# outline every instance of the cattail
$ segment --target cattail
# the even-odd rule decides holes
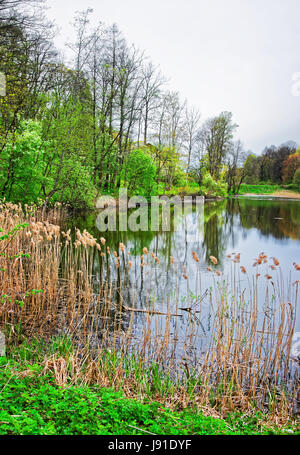
[[[199,259],[196,253],[196,252],[191,253],[193,254],[193,259],[197,262],[199,262]]]
[[[218,260],[213,256],[211,256],[209,257],[212,263],[216,265],[218,264]]]
[[[275,266],[279,266],[280,263],[279,263],[278,259],[277,259],[274,257],[273,256],[273,261]]]

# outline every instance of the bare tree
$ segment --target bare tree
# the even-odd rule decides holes
[[[194,107],[190,108],[186,108],[185,115],[185,119],[184,124],[185,122],[186,140],[185,146],[187,153],[187,172],[189,171],[191,162],[192,153],[197,143],[197,136],[199,128],[199,124],[201,115],[199,111]]]

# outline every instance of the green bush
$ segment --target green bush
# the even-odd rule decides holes
[[[210,197],[226,197],[227,195],[227,185],[223,180],[215,181],[211,175],[209,174],[211,173],[206,173],[203,178],[202,180],[202,184],[200,188],[200,192],[204,195]]]

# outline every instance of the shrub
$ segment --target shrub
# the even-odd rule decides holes
[[[211,175],[209,174],[211,173],[206,173],[203,178],[202,180],[202,184],[200,188],[200,192],[204,195],[214,197],[218,196],[221,197],[226,197],[227,193],[227,186],[225,182],[221,180],[219,181],[215,181]]]

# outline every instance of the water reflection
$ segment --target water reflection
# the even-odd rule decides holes
[[[97,238],[103,235],[112,252],[118,251],[120,242],[124,243],[130,253],[132,267],[128,276],[122,275],[122,257],[120,261],[121,266],[118,270],[113,263],[103,265],[100,255],[95,258],[94,271],[96,281],[100,274],[110,274],[120,288],[126,289],[125,302],[127,306],[137,308],[150,308],[161,311],[177,312],[179,307],[201,307],[199,330],[203,335],[209,333],[212,307],[207,296],[200,301],[200,297],[216,283],[228,280],[243,266],[254,275],[253,262],[260,252],[265,252],[269,257],[275,256],[279,259],[284,279],[297,280],[299,273],[291,266],[294,261],[300,263],[300,202],[281,200],[262,200],[252,199],[232,199],[205,203],[204,210],[197,215],[193,206],[187,216],[181,215],[178,231],[163,232],[143,231],[110,232],[100,233],[96,227],[97,213],[80,214],[69,221],[69,225],[88,230]],[[220,278],[206,269],[211,264],[208,258],[212,255],[218,259],[217,270],[223,273]],[[262,311],[265,300],[266,281],[263,277],[258,293]],[[198,239],[189,242],[188,231],[196,220],[198,228]],[[184,333],[186,326],[186,316],[176,322],[176,331]],[[157,257],[157,262],[149,255],[144,259],[145,266],[141,266],[141,256],[145,247]],[[228,256],[234,252],[241,254],[241,262],[234,265]],[[272,273],[269,262],[263,266],[262,276]],[[239,275],[240,282],[248,289],[248,276]],[[143,314],[136,314],[136,325],[143,319]],[[199,263],[193,259],[193,251],[198,255]],[[286,299],[290,291],[286,288]],[[298,320],[296,330],[300,329]]]

